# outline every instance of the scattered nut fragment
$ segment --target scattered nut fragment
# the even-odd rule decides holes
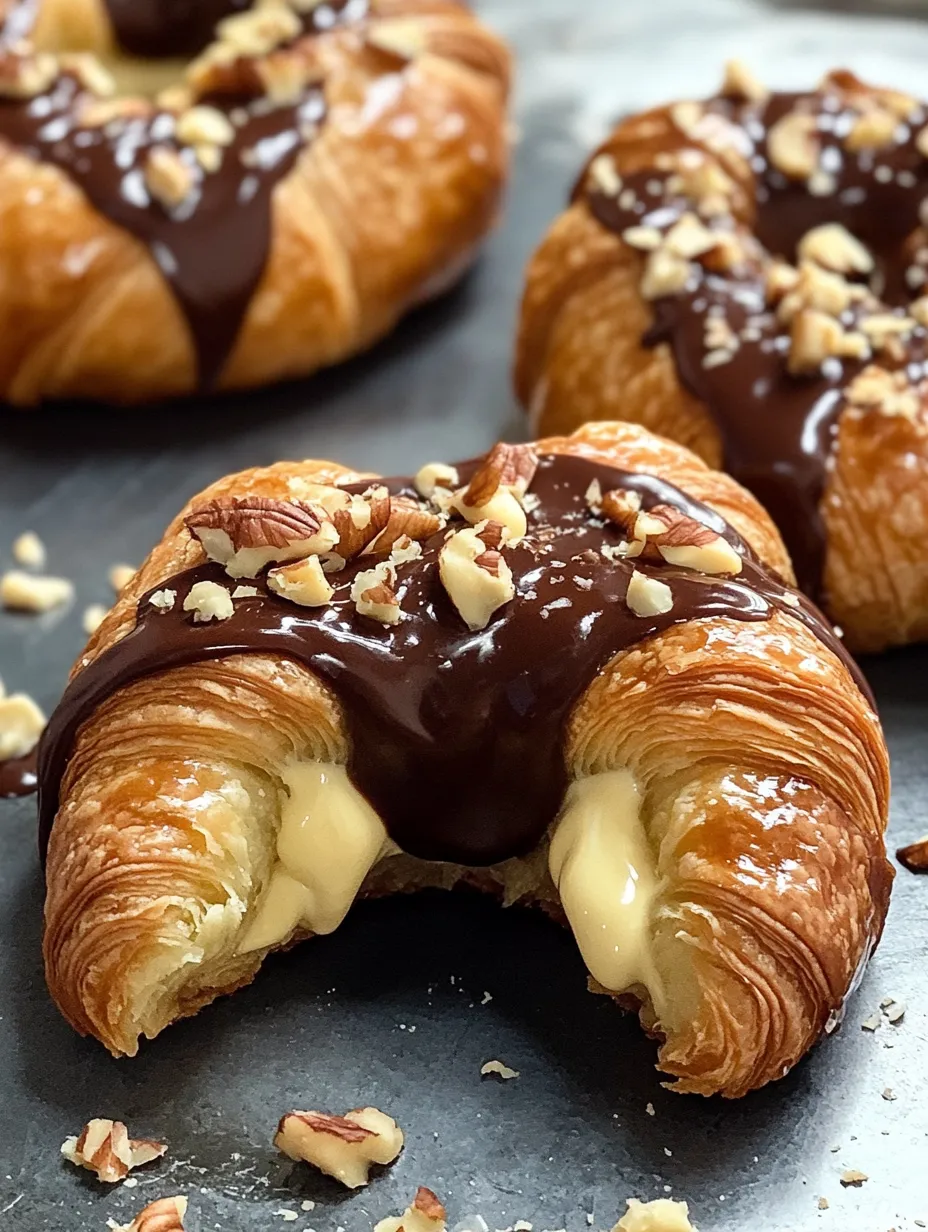
[[[898,1098],[892,1088],[887,1087],[881,1092],[881,1097],[888,1102],[892,1102]]]
[[[385,528],[390,518],[391,500],[387,487],[375,484],[360,495],[350,494],[347,504],[340,508],[333,508],[331,515],[338,537],[334,546],[338,555],[347,560],[355,558]]]
[[[323,606],[331,600],[334,591],[325,574],[318,556],[314,555],[302,560],[269,570],[267,577],[269,588],[282,597],[301,606],[314,607]],[[234,599],[237,592],[233,592]]]
[[[117,594],[132,580],[136,573],[135,567],[122,563],[112,565],[108,573],[108,579],[111,586]]]
[[[639,287],[640,292],[646,300],[651,301],[680,292],[685,288],[690,277],[691,269],[689,261],[679,256],[662,246],[650,254]]]
[[[388,561],[379,563],[375,568],[360,572],[355,576],[350,593],[358,614],[376,620],[385,625],[398,624],[403,615],[394,589],[396,578],[394,566]]]
[[[175,590],[166,588],[154,592],[149,599],[149,604],[162,612],[170,611],[175,605],[177,594]]]
[[[793,111],[780,118],[768,131],[767,141],[770,158],[775,168],[791,179],[808,179],[816,169],[819,148],[816,136],[816,120],[814,115]]]
[[[631,535],[641,508],[641,495],[637,491],[629,489],[612,489],[600,497],[597,503],[598,507],[604,516],[619,526],[626,534]],[[589,499],[589,490],[586,497]]]
[[[459,485],[459,475],[456,467],[440,462],[432,462],[421,467],[415,477],[414,482],[416,489],[424,499],[431,500],[437,488],[451,490]]]
[[[183,1196],[175,1196],[157,1200],[144,1208],[129,1225],[111,1226],[111,1232],[184,1232],[183,1221],[187,1208],[187,1199]]]
[[[518,1078],[521,1072],[508,1066],[499,1060],[489,1060],[482,1065],[480,1071],[481,1076],[495,1075],[504,1080],[509,1080]]]
[[[725,73],[722,86],[721,93],[732,97],[754,102],[760,102],[768,97],[769,91],[740,59],[729,59],[725,65]]]
[[[738,575],[742,569],[742,557],[729,542],[710,528],[684,514],[670,505],[658,505],[649,511],[649,518],[662,524],[664,528],[656,532],[644,526],[644,536],[657,550],[660,556],[669,564],[692,569],[711,575],[724,574]],[[633,535],[636,540],[642,537],[639,530],[643,518],[640,514],[636,520]]]
[[[74,592],[73,584],[69,580],[57,577],[32,575],[18,570],[11,570],[0,578],[0,602],[5,608],[36,613],[43,613],[68,602],[72,599]]]
[[[902,1021],[906,1012],[906,1004],[902,1001],[896,999],[892,997],[886,997],[881,1000],[880,1007],[884,1015],[891,1024],[895,1025]]]
[[[842,273],[871,273],[874,267],[873,257],[864,245],[839,224],[831,223],[815,227],[806,232],[800,240],[797,249],[798,256],[802,259],[813,261],[835,272]]]
[[[928,871],[928,834],[913,843],[897,849],[896,857],[908,870],[916,873]]]
[[[226,620],[234,614],[234,606],[230,592],[224,587],[214,582],[205,580],[196,583],[191,587],[183,603],[183,610],[194,614],[194,623],[204,623],[213,620]]]
[[[378,1222],[375,1226],[373,1232],[445,1232],[447,1216],[443,1204],[432,1191],[424,1187],[419,1187],[413,1202],[401,1216],[392,1216]]]
[[[819,1210],[825,1210],[829,1209],[829,1203],[826,1197],[819,1197],[817,1205]]]
[[[626,228],[622,231],[622,238],[625,243],[639,251],[648,252],[658,249],[663,242],[663,235],[658,228],[647,225],[634,225]]]
[[[506,529],[497,521],[453,533],[446,541],[439,552],[439,570],[441,581],[453,604],[471,631],[477,631],[486,627],[494,613],[514,597],[515,591],[511,571],[498,549],[506,541]]]
[[[423,553],[421,543],[406,536],[402,536],[393,543],[389,559],[394,566],[405,564],[421,558]]]
[[[391,552],[395,543],[402,538],[418,541],[426,540],[439,531],[444,524],[443,520],[436,514],[419,506],[416,502],[403,497],[390,497],[389,502],[389,515],[385,526],[362,550],[362,555],[378,554]]]
[[[635,569],[632,573],[626,595],[626,604],[636,616],[645,618],[668,613],[673,607],[673,596],[670,587],[666,584]]]
[[[151,148],[145,160],[144,173],[145,184],[151,196],[166,209],[175,209],[187,199],[194,187],[195,177],[192,167],[172,147],[155,145]]]
[[[282,44],[296,38],[301,32],[302,24],[291,6],[278,4],[263,4],[242,13],[227,17],[218,23],[216,31],[220,41],[235,52],[248,57],[262,57]]]
[[[404,1134],[393,1119],[376,1108],[367,1107],[350,1111],[341,1117],[314,1111],[292,1111],[281,1118],[274,1140],[275,1147],[290,1158],[307,1162],[336,1179],[349,1188],[358,1188],[368,1184],[371,1164],[390,1164],[397,1158],[404,1144]]]
[[[789,372],[795,375],[816,373],[827,359],[845,357],[864,359],[869,357],[869,346],[864,335],[856,332],[846,332],[834,318],[814,309],[809,308],[801,310],[792,322],[790,337],[790,348],[787,364]]]
[[[863,1183],[869,1179],[868,1175],[856,1169],[849,1169],[844,1171],[839,1179],[842,1186],[847,1187],[851,1186],[860,1187]]]
[[[91,1119],[78,1137],[68,1137],[61,1146],[61,1154],[72,1163],[96,1173],[98,1179],[106,1183],[113,1183],[123,1180],[131,1170],[163,1156],[167,1149],[166,1144],[144,1139],[134,1140],[129,1138],[127,1128],[122,1122],[109,1119]]]
[[[0,98],[26,99],[35,97],[46,92],[59,75],[59,63],[55,56],[43,53],[32,55],[19,55],[8,49],[3,49],[0,53]]]
[[[664,1198],[646,1202],[631,1198],[626,1200],[628,1208],[626,1213],[613,1228],[612,1232],[696,1232],[688,1217],[688,1207],[687,1202]]]
[[[500,443],[493,447],[472,477],[464,492],[456,493],[452,505],[472,526],[488,520],[499,523],[507,529],[510,542],[516,543],[526,534],[527,521],[522,502],[537,469],[537,457],[531,445],[512,445]]]
[[[22,693],[6,696],[0,681],[0,762],[27,756],[37,744],[45,726],[45,716],[30,696]]]
[[[235,600],[253,597],[257,597],[261,592],[256,587],[248,585],[238,585],[232,592],[232,599]]]
[[[86,52],[70,52],[59,55],[59,65],[61,69],[76,76],[83,87],[101,99],[110,98],[116,93],[117,85],[114,77],[94,54]]]
[[[608,197],[617,197],[622,188],[623,181],[617,170],[614,158],[609,153],[601,153],[593,158],[588,169],[589,178],[595,188]]]
[[[905,371],[891,372],[872,363],[858,374],[845,390],[846,399],[851,406],[863,410],[875,410],[884,415],[915,419],[921,407],[921,399],[916,389],[911,386]]]
[[[870,1032],[874,1032],[878,1030],[881,1024],[880,1013],[876,1012],[872,1014],[861,1023],[861,1029]]]
[[[900,121],[892,111],[879,107],[871,107],[858,116],[844,140],[845,148],[853,153],[868,149],[879,149],[892,144]]]
[[[675,256],[689,260],[703,255],[715,248],[718,242],[716,234],[706,227],[694,213],[686,212],[667,233],[664,242],[666,249]]]
[[[421,22],[413,18],[398,18],[386,20],[379,20],[368,27],[366,38],[368,44],[404,59],[415,59],[427,50],[428,44],[426,32]]]
[[[20,535],[14,542],[12,548],[13,556],[17,564],[29,568],[43,568],[46,562],[46,552],[45,547],[38,535],[31,531],[27,531]]]
[[[202,544],[207,556],[223,565],[232,578],[255,577],[267,564],[299,559],[331,551],[339,543],[339,532],[326,510],[314,502],[288,501],[257,497],[219,499],[195,510],[185,518],[185,525]]]
[[[88,606],[84,611],[82,618],[82,626],[85,633],[89,636],[95,633],[106,617],[109,609],[105,605],[97,603]]]

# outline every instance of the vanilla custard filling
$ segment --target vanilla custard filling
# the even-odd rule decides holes
[[[651,918],[657,880],[654,856],[640,817],[640,795],[632,772],[624,769],[594,775],[571,783],[566,794],[565,803],[554,830],[549,853],[549,868],[564,910],[588,970],[595,980],[610,991],[621,992],[635,985],[645,985],[656,1002],[660,988],[650,942]]]
[[[350,781],[344,766],[327,763],[294,763],[282,772],[286,790],[277,842],[277,862],[254,916],[239,945],[240,954],[284,943],[298,926],[320,935],[333,932],[344,919],[370,869],[384,856],[397,851],[377,813]]]

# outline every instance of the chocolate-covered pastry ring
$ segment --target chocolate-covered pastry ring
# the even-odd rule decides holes
[[[918,101],[897,91],[868,87],[846,72],[834,72],[813,92],[771,94],[738,66],[731,66],[720,95],[663,107],[623,120],[592,159],[579,181],[571,206],[555,223],[531,264],[523,306],[517,365],[518,392],[542,431],[561,431],[591,419],[629,418],[691,447],[712,465],[723,464],[767,505],[784,535],[803,588],[820,596],[854,648],[867,650],[928,637],[928,555],[907,529],[925,517],[928,482],[928,435],[923,370],[928,309],[922,199],[928,187],[928,114]]]
[[[16,0],[0,8],[0,267],[16,293],[0,350],[0,397],[19,404],[70,396],[126,402],[219,387],[243,387],[310,372],[368,346],[414,304],[446,286],[466,266],[494,218],[507,160],[504,129],[508,58],[505,48],[461,6],[392,0],[205,0],[193,5],[137,0]]]

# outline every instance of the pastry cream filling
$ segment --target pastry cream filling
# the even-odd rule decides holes
[[[298,926],[319,934],[331,933],[342,922],[368,872],[384,856],[396,850],[379,816],[351,783],[343,766],[326,763],[295,763],[284,770],[282,776],[289,795],[284,801],[277,843],[278,860],[249,927],[239,945],[240,953],[271,947],[285,941]]]
[[[655,999],[659,983],[650,944],[650,919],[657,881],[654,857],[640,817],[640,795],[632,773],[624,769],[593,775],[570,784],[549,850],[549,868],[569,923],[591,976],[607,989],[618,993],[635,985],[645,985]]]

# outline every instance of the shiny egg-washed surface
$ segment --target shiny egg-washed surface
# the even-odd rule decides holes
[[[852,152],[843,145],[854,116],[852,91],[862,86],[847,73],[832,74],[817,92],[772,94],[757,102],[718,95],[704,105],[708,131],[715,116],[723,138],[753,173],[754,197],[748,208],[757,242],[735,268],[720,273],[694,266],[694,276],[683,291],[654,302],[654,325],[644,338],[645,345],[669,344],[681,383],[709,410],[723,438],[726,468],[765,504],[782,531],[803,589],[819,594],[825,555],[825,531],[819,507],[846,387],[864,365],[864,360],[828,360],[817,375],[792,375],[787,368],[790,332],[769,306],[764,274],[771,255],[793,262],[800,239],[812,228],[837,222],[866,245],[875,260],[872,289],[892,311],[904,316],[903,304],[920,293],[923,283],[905,280],[913,258],[912,239],[920,225],[919,208],[928,187],[928,159],[917,148],[917,138],[928,117],[920,105],[899,123],[891,145]],[[670,173],[654,167],[622,177],[622,193],[606,194],[584,177],[578,190],[599,223],[619,234],[633,226],[654,227],[664,235],[694,204],[682,194],[668,189]],[[791,113],[815,118],[821,176],[810,183],[789,178],[776,168],[768,150],[768,134],[777,122]],[[739,341],[732,359],[717,365],[706,364],[706,326],[713,317],[726,322]],[[917,326],[905,342],[909,379],[920,380],[926,351],[926,330]],[[731,214],[709,220],[708,225],[722,234],[736,229]]]
[[[234,135],[217,170],[204,171],[193,148],[181,144],[176,136],[178,113],[152,104],[137,114],[114,116],[103,123],[87,120],[96,101],[77,76],[65,71],[38,97],[23,99],[0,98],[0,137],[33,158],[57,166],[79,186],[98,211],[145,243],[184,314],[196,351],[199,382],[204,389],[214,385],[234,345],[249,304],[264,271],[271,239],[273,189],[291,170],[327,115],[323,85],[307,83],[295,101],[276,105],[268,97],[210,94],[196,101],[217,110],[230,121]],[[168,208],[152,198],[144,176],[145,161],[155,147],[177,151],[192,175],[194,188],[178,207]],[[301,14],[302,39],[365,17],[368,0],[333,0]],[[140,21],[153,5],[144,3],[136,13]],[[163,54],[155,40],[149,55]]]
[[[324,608],[302,608],[275,596],[259,578],[260,595],[237,600],[230,619],[197,624],[182,602],[196,581],[229,582],[220,565],[208,564],[158,584],[177,593],[172,609],[160,611],[141,598],[135,629],[75,675],[48,727],[39,752],[40,846],[45,848],[58,806],[59,787],[78,728],[110,694],[142,676],[200,660],[242,653],[275,653],[305,663],[332,688],[342,707],[349,737],[349,773],[403,851],[427,859],[485,866],[535,848],[561,806],[568,779],[563,750],[565,720],[596,674],[619,652],[676,624],[713,617],[762,622],[778,611],[804,623],[850,669],[866,697],[869,689],[820,612],[765,568],[731,526],[709,508],[655,476],[629,473],[579,457],[543,456],[530,490],[535,499],[525,539],[502,549],[515,583],[515,596],[484,629],[469,633],[440,582],[437,561],[447,533],[441,530],[424,543],[422,558],[398,567],[397,594],[404,618],[392,627],[357,614],[350,592],[355,575],[373,561],[363,556],[330,578],[336,593]],[[613,557],[624,537],[620,527],[591,513],[586,495],[594,479],[605,493],[618,487],[640,493],[643,510],[669,504],[724,537],[742,558],[737,577],[711,576],[691,569]],[[639,616],[624,601],[635,568],[669,585],[674,606],[662,614]],[[387,480],[392,494],[416,497],[410,479]],[[477,465],[466,463],[459,470],[465,480]]]

